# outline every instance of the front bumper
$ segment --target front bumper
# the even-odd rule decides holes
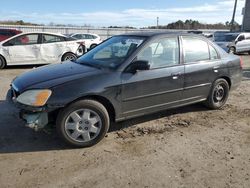
[[[44,128],[48,123],[48,109],[45,107],[34,107],[21,104],[16,101],[16,97],[14,93],[13,89],[10,89],[7,94],[6,99],[10,104],[15,106],[16,108],[20,109],[19,111],[19,115],[20,119],[24,120],[26,124],[25,125],[25,126],[33,129],[36,131],[37,131]]]

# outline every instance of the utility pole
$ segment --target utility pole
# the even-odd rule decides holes
[[[157,29],[159,29],[159,17],[157,17]]]
[[[235,20],[235,16],[237,7],[237,1],[239,0],[235,0],[234,8],[233,13],[231,24],[230,31],[233,31],[234,27]]]

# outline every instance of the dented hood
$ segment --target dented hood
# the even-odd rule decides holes
[[[65,62],[57,64],[49,65],[34,69],[17,77],[13,82],[12,85],[21,93],[25,90],[33,88],[49,88],[66,82],[85,77],[91,75],[97,74],[101,71],[100,70],[96,68],[72,62]]]

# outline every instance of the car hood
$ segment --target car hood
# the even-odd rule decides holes
[[[69,62],[65,62],[57,64],[49,65],[34,69],[15,78],[13,82],[12,83],[13,87],[21,93],[25,90],[35,88],[50,88],[57,85],[70,81],[88,76],[89,75],[98,74],[100,73],[100,69],[68,61]]]

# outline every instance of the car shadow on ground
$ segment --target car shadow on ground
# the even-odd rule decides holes
[[[72,149],[72,148],[63,143],[56,133],[55,127],[53,125],[43,131],[36,132],[24,126],[24,122],[18,118],[18,111],[13,107],[5,101],[0,101],[0,148],[0,154],[9,153],[32,152],[60,150]],[[113,123],[110,128],[109,132],[113,132],[140,124],[148,121],[155,120],[175,114],[179,114],[197,111],[205,111],[208,109],[203,106],[198,104],[175,109],[169,110],[158,113],[137,118],[118,123]]]

